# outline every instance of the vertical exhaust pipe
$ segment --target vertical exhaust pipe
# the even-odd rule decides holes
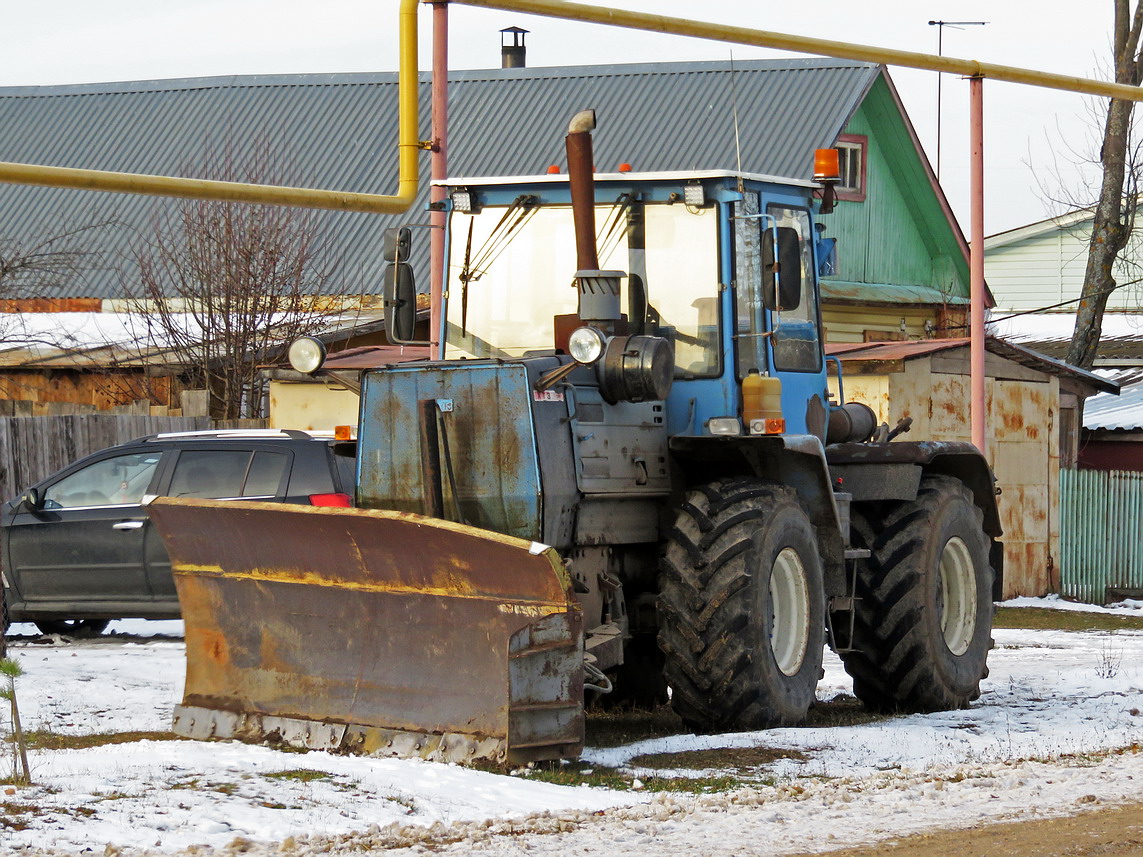
[[[595,111],[589,109],[577,113],[572,119],[565,139],[577,253],[577,269],[576,276],[579,292],[578,315],[583,322],[597,325],[606,333],[615,333],[615,322],[621,319],[620,292],[620,279],[627,275],[622,271],[600,271],[595,236],[593,143],[591,133],[596,126]]]

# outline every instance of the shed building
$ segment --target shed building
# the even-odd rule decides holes
[[[1059,471],[1062,463],[1072,467],[1079,447],[1079,407],[1087,396],[1119,389],[1114,382],[989,336],[986,355],[987,457],[996,475],[1004,548],[1004,597],[1047,594],[1059,589]],[[829,354],[842,360],[844,398],[869,405],[891,428],[904,418],[911,418],[909,440],[971,441],[969,351],[967,338],[899,343],[837,344],[826,347]]]

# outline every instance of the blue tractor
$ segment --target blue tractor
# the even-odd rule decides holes
[[[590,110],[568,129],[568,175],[449,180],[442,358],[362,373],[356,510],[291,510],[161,499],[154,513],[172,555],[188,627],[189,686],[176,726],[189,735],[313,735],[313,723],[334,729],[322,742],[347,748],[465,760],[481,756],[510,761],[573,755],[583,746],[583,701],[669,704],[698,731],[749,730],[801,721],[814,700],[826,643],[839,653],[863,703],[880,711],[926,711],[964,707],[977,697],[986,666],[1001,559],[994,479],[980,452],[968,443],[902,442],[863,405],[831,400],[823,344],[817,276],[833,247],[815,226],[818,184],[731,171],[592,174]],[[392,338],[411,338],[415,298],[405,229],[388,236],[387,305]],[[180,513],[217,516],[192,526],[178,517]],[[257,639],[250,639],[249,616],[264,617]],[[310,558],[315,539],[333,548]],[[300,681],[311,695],[280,690]],[[219,546],[242,542],[240,557]],[[220,637],[232,655],[218,659]]]

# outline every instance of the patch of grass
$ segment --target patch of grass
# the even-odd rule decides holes
[[[66,750],[83,749],[148,740],[162,741],[179,740],[188,740],[172,732],[140,731],[78,735],[68,735],[46,730],[34,730],[24,732],[29,749],[50,750]]]
[[[585,729],[586,743],[593,747],[614,747],[648,739],[690,733],[676,713],[668,706],[664,705],[653,710],[588,708]]]
[[[825,702],[816,702],[811,707],[804,722],[793,728],[827,728],[862,725],[892,719],[894,715],[870,711],[855,697],[843,693]]]
[[[741,774],[748,774],[760,767],[784,759],[808,761],[811,757],[799,750],[756,746],[743,748],[720,748],[640,755],[631,759],[629,764],[634,767],[657,769],[688,769],[692,770],[729,769]]]
[[[538,763],[524,773],[523,778],[570,786],[586,785],[620,791],[636,790],[635,777],[612,768],[589,765],[579,760],[565,763]],[[693,778],[675,778],[653,777],[639,778],[642,787],[638,790],[650,792],[707,793],[729,791],[740,787],[744,784],[742,778],[732,775]]]
[[[281,780],[292,780],[300,782],[309,782],[321,779],[331,779],[333,775],[322,771],[307,769],[289,769],[281,771],[266,773],[262,775],[267,778]]]
[[[13,801],[2,801],[0,805],[0,829],[8,829],[16,831],[25,830],[31,826],[31,817],[40,814],[41,810],[35,805],[18,803]]]
[[[1021,608],[1001,607],[996,609],[993,624],[995,628],[1018,629],[1088,631],[1143,630],[1143,617],[1110,615],[1110,614],[1040,608]]]

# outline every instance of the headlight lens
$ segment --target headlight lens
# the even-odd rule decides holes
[[[326,354],[326,349],[320,341],[311,337],[301,337],[290,344],[288,351],[288,359],[292,369],[305,374],[311,374],[320,369],[324,362]]]
[[[604,352],[605,339],[601,331],[591,327],[581,327],[572,332],[568,341],[569,352],[575,361],[581,364],[590,364],[596,362]]]

